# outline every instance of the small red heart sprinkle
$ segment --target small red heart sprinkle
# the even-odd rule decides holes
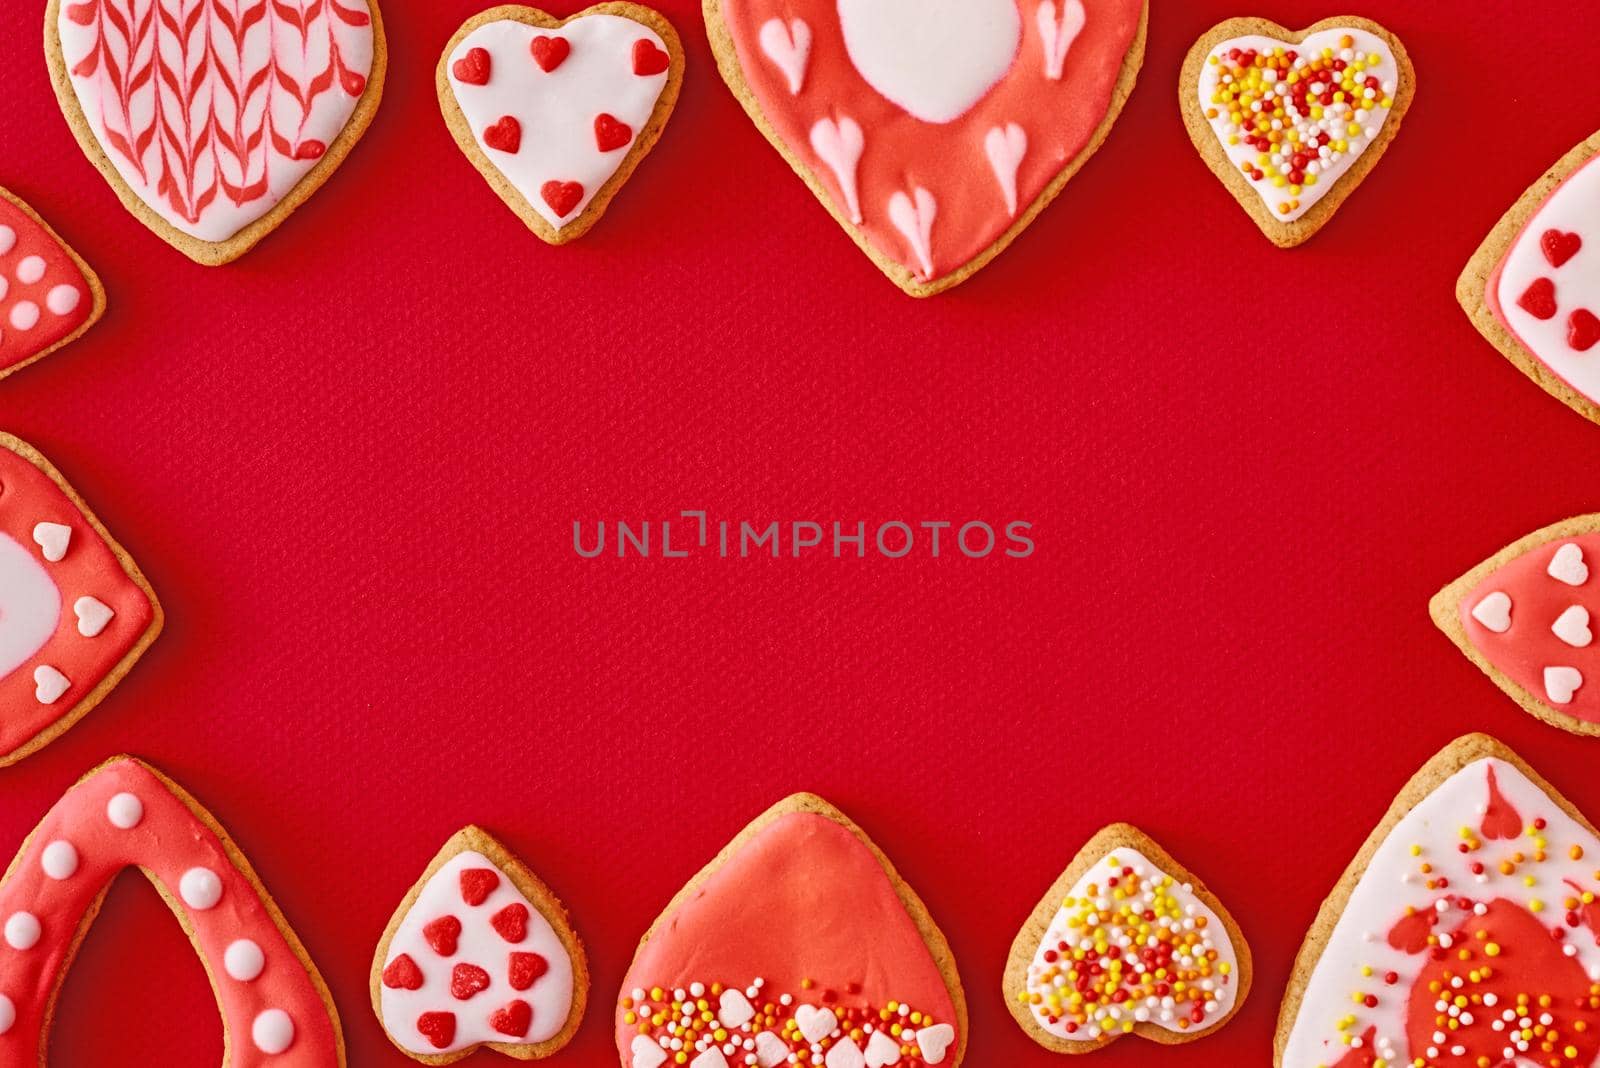
[[[382,972],[383,986],[393,989],[418,990],[423,984],[423,974],[412,958],[406,954],[400,954]]]
[[[481,47],[474,47],[453,65],[452,71],[456,79],[462,83],[480,86],[489,84],[492,68],[492,61],[489,52]]]
[[[521,943],[526,937],[529,914],[527,907],[520,903],[514,903],[505,907],[490,918],[490,925],[508,942],[514,944]]]
[[[633,132],[631,127],[607,113],[601,113],[594,119],[594,129],[597,146],[601,152],[610,152],[624,147],[632,140]]]
[[[444,1049],[453,1042],[456,1029],[455,1014],[448,1012],[426,1012],[418,1018],[416,1026],[418,1031],[425,1036],[436,1049]]]
[[[632,55],[634,74],[641,76],[655,75],[667,70],[670,64],[670,56],[648,39],[640,39],[635,44]]]
[[[433,950],[440,956],[449,957],[455,953],[462,928],[460,921],[452,916],[443,916],[424,926],[423,936]]]
[[[451,985],[451,995],[458,1000],[467,1000],[490,986],[490,976],[486,970],[474,964],[456,964],[452,970]]]
[[[547,73],[555,70],[567,59],[571,51],[571,45],[567,39],[560,37],[538,36],[532,40],[530,47],[535,62]]]
[[[558,217],[564,218],[574,210],[581,199],[584,191],[581,183],[573,182],[546,181],[541,188],[541,196],[556,213]]]
[[[1557,311],[1556,297],[1554,283],[1548,278],[1542,277],[1535,280],[1518,299],[1517,304],[1537,319],[1548,320],[1554,317]]]
[[[1559,268],[1571,259],[1582,247],[1582,240],[1579,234],[1572,232],[1564,232],[1553,228],[1544,232],[1541,238],[1541,248],[1547,260],[1553,268]]]
[[[509,968],[509,982],[514,990],[526,990],[549,970],[548,961],[540,954],[528,952],[514,952],[510,955]]]
[[[294,158],[298,160],[312,160],[321,158],[326,152],[326,146],[321,140],[309,139],[300,143],[295,152]]]
[[[513,1037],[521,1038],[527,1034],[532,1022],[532,1008],[526,1001],[516,1000],[492,1014],[489,1020],[490,1026],[498,1033]]]
[[[487,146],[509,154],[516,154],[520,148],[522,132],[520,124],[516,118],[508,115],[486,128],[483,135],[484,142]]]
[[[1585,352],[1600,341],[1600,318],[1588,310],[1581,308],[1574,311],[1569,317],[1568,345],[1577,352]]]
[[[481,905],[499,884],[499,875],[492,869],[474,868],[460,871],[460,885],[462,897],[466,904],[473,907]]]

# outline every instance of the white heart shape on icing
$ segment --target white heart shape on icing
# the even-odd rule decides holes
[[[1581,586],[1587,581],[1589,570],[1584,560],[1581,548],[1575,543],[1570,542],[1558,547],[1546,571],[1551,577],[1571,586]]]
[[[943,1061],[949,1047],[955,1040],[955,1030],[950,1024],[939,1024],[932,1027],[920,1029],[916,1034],[917,1042],[925,1062],[929,1064],[937,1064]]]
[[[825,1058],[826,1068],[865,1068],[866,1061],[859,1047],[850,1038],[845,1038],[829,1048]]]
[[[1065,59],[1070,47],[1086,24],[1086,13],[1080,0],[1063,0],[1062,9],[1058,19],[1055,3],[1050,0],[1043,0],[1038,9],[1036,18],[1045,54],[1045,72],[1048,79],[1059,80],[1063,76]]]
[[[891,222],[904,237],[918,259],[925,277],[931,277],[934,269],[931,257],[931,231],[937,212],[937,206],[931,192],[920,186],[915,189],[914,199],[903,192],[895,192],[890,198],[888,212]]]
[[[91,638],[98,636],[105,628],[115,614],[111,608],[92,596],[82,596],[74,604],[74,612],[77,618],[77,628],[80,635]]]
[[[900,1044],[883,1031],[873,1031],[864,1054],[867,1068],[886,1068],[897,1063],[901,1057]]]
[[[1577,689],[1581,687],[1583,680],[1581,673],[1576,669],[1569,666],[1554,666],[1544,668],[1543,676],[1545,689],[1548,697],[1554,704],[1567,704],[1571,702]]]
[[[798,1029],[807,1042],[814,1044],[831,1035],[838,1025],[836,1015],[830,1010],[802,1004],[795,1010],[794,1018]]]
[[[770,19],[760,27],[758,38],[763,53],[785,75],[791,95],[798,95],[803,87],[810,52],[812,36],[809,24],[795,17],[787,25],[780,19]]]
[[[810,132],[810,142],[813,149],[834,173],[844,196],[846,212],[853,223],[860,224],[862,220],[858,190],[858,166],[864,147],[864,135],[859,125],[848,116],[840,116],[837,122],[827,118],[816,121]]]
[[[1552,625],[1552,632],[1566,644],[1579,648],[1588,646],[1593,639],[1589,624],[1590,616],[1586,608],[1578,605],[1569,606],[1560,614]]]
[[[44,558],[51,562],[58,562],[64,559],[69,547],[72,534],[72,528],[61,524],[50,522],[40,522],[34,528],[32,534],[34,540],[39,547]]]
[[[636,1035],[631,1043],[632,1068],[658,1068],[668,1060],[668,1054],[655,1041],[644,1035]]]
[[[1496,633],[1505,633],[1511,627],[1511,612],[1513,604],[1509,595],[1502,591],[1494,591],[1482,598],[1471,610],[1471,616],[1488,629]]]
[[[755,1017],[755,1010],[743,993],[732,988],[723,991],[719,1003],[718,1020],[726,1028],[734,1031]]]
[[[1021,19],[1015,0],[838,0],[838,12],[846,49],[856,70],[875,91],[916,118],[929,123],[949,123],[970,110],[1009,72],[1017,56],[1021,39]]]
[[[1014,217],[1017,212],[1017,173],[1027,149],[1027,138],[1025,130],[1017,123],[1008,123],[1003,127],[995,126],[987,132],[984,143],[986,155],[999,185],[1009,213]]]
[[[760,1068],[774,1068],[787,1060],[789,1053],[787,1045],[772,1032],[764,1031],[756,1035],[755,1041],[757,1062]]]
[[[35,695],[38,702],[47,705],[54,703],[70,688],[70,682],[62,672],[49,665],[40,665],[32,672],[35,685]]]

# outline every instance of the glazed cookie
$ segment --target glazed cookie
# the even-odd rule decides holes
[[[553,245],[575,240],[590,229],[659,138],[677,100],[683,77],[684,53],[672,25],[655,10],[628,2],[602,3],[563,20],[529,7],[499,6],[467,20],[447,46],[436,71],[437,92],[444,117],[463,152],[502,199],[539,237]]]
[[[920,1068],[923,1064],[958,1068],[967,1045],[967,1007],[949,946],[914,891],[900,879],[891,863],[849,818],[818,797],[799,793],[777,804],[748,826],[674,898],[645,935],[626,977],[616,1011],[616,1039],[624,1068],[661,1068],[674,1062],[695,1068],[772,1067],[806,1058],[827,1068]]]
[[[106,295],[96,274],[28,205],[5,189],[0,187],[0,379],[23,368],[82,336],[104,314]]]
[[[1382,1065],[1439,1068],[1480,1065],[1588,1068],[1600,1054],[1600,907],[1593,902],[1600,887],[1600,837],[1579,811],[1508,748],[1485,735],[1468,735],[1447,746],[1407,784],[1325,901],[1297,958],[1279,1018],[1275,1049],[1277,1068],[1377,1068]]]
[[[200,956],[213,987],[224,1028],[225,1068],[332,1068],[346,1064],[342,1036],[334,1003],[317,969],[237,846],[209,813],[175,783],[138,760],[124,756],[105,762],[74,785],[23,843],[0,884],[0,917],[5,945],[0,948],[0,1063],[17,1068],[47,1064],[46,1046],[59,988],[115,877],[127,868],[136,868],[149,879],[174,914]]]
[[[133,666],[161,631],[163,619],[160,605],[141,572],[52,465],[30,445],[0,432],[0,767],[19,761],[58,737],[94,708]]]
[[[1143,59],[1148,11],[1146,0],[915,0],[703,0],[707,29],[722,75],[753,121],[862,250],[900,287],[916,297],[935,294],[960,283],[998,255],[1030,224],[1101,145],[1130,94]]]
[[[450,838],[396,910],[376,951],[370,985],[374,1010],[391,1041],[411,1058],[433,1066],[453,1063],[483,1046],[516,1059],[531,1060],[554,1054],[571,1040],[583,1017],[589,982],[584,950],[560,901],[530,869],[483,830],[470,826]]]
[[[1179,1044],[1206,1036],[1230,1020],[1248,995],[1252,976],[1251,955],[1240,930],[1226,909],[1199,881],[1143,832],[1124,823],[1103,828],[1087,843],[1039,903],[1012,945],[1004,978],[1004,995],[1015,1019],[1032,1040],[1049,1049],[1067,1054],[1091,1053],[1131,1033],[1162,1044]]]
[[[1591,298],[1600,282],[1600,226],[1596,226],[1592,205],[1600,195],[1600,166],[1593,165],[1600,148],[1600,134],[1595,134],[1572,150],[1543,175],[1500,220],[1468,263],[1458,282],[1456,297],[1478,330],[1527,376],[1564,403],[1592,421],[1600,422],[1600,376],[1594,348],[1600,341],[1600,302]]]
[[[1323,20],[1297,33],[1262,18],[1231,18],[1208,31],[1190,50],[1181,71],[1179,97],[1186,128],[1203,159],[1270,240],[1282,248],[1300,245],[1321,229],[1377,163],[1398,131],[1415,92],[1415,72],[1401,42],[1379,24],[1363,18],[1343,16]],[[1261,106],[1272,97],[1271,111]]]
[[[1471,660],[1530,714],[1573,733],[1600,736],[1600,662],[1594,659],[1600,647],[1592,648],[1591,608],[1600,611],[1600,600],[1588,600],[1600,587],[1600,577],[1590,580],[1590,564],[1600,562],[1600,514],[1590,514],[1542,528],[1510,545],[1437,593],[1429,605],[1433,620]]]
[[[385,40],[376,0],[244,0],[221,4],[198,0],[48,0],[44,43],[58,101],[84,152],[100,170],[129,211],[159,236],[202,265],[225,264],[246,253],[325,183],[366,129],[378,107],[386,66]]]

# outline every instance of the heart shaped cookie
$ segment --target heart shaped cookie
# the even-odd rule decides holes
[[[665,18],[653,10],[633,3],[604,3],[562,20],[530,7],[497,7],[468,20],[447,45],[436,72],[437,89],[443,115],[463,152],[507,205],[543,240],[558,245],[585,235],[658,140],[678,98],[685,58],[678,37]]]
[[[538,877],[487,832],[470,825],[450,838],[396,910],[375,953],[370,987],[374,1010],[391,1041],[411,1058],[433,1066],[453,1063],[483,1046],[522,1061],[541,1058],[563,1049],[576,1032],[585,1008],[589,981],[584,950],[560,902]]]
[[[15,372],[80,337],[103,315],[106,302],[105,292],[93,271],[27,204],[0,187],[0,379]]]
[[[87,714],[125,675],[158,635],[164,619],[158,601],[138,568],[44,456],[20,440],[0,432],[0,767],[14,763],[49,743]]]
[[[1130,1033],[1163,1044],[1185,1043],[1211,1034],[1234,1015],[1247,997],[1252,977],[1251,955],[1241,932],[1222,904],[1189,872],[1136,827],[1114,823],[1093,836],[1041,900],[1013,943],[1004,978],[1005,997],[1014,1017],[1033,1041],[1054,1051],[1072,1054],[1094,1052]],[[1137,946],[1140,966],[1104,973],[1101,945]]]
[[[1600,649],[1594,648],[1591,620],[1600,609],[1600,578],[1590,579],[1590,563],[1600,563],[1600,514],[1589,514],[1551,525],[1518,540],[1444,588],[1430,601],[1430,613],[1437,626],[1499,686],[1532,715],[1574,733],[1600,736]]]
[[[1600,999],[1594,996],[1593,977],[1600,974],[1600,877],[1596,872],[1600,836],[1578,810],[1507,747],[1481,734],[1456,740],[1422,768],[1400,793],[1322,906],[1298,956],[1279,1016],[1274,1063],[1281,1068],[1374,1068],[1381,1065],[1591,1066],[1600,1055]]]
[[[1210,168],[1274,243],[1287,248],[1303,243],[1321,229],[1377,163],[1396,134],[1414,95],[1415,73],[1402,44],[1382,26],[1365,19],[1340,16],[1295,33],[1263,18],[1235,18],[1217,25],[1194,44],[1183,65],[1179,88],[1180,105],[1191,139]]]
[[[375,0],[244,0],[221,4],[208,0],[49,0],[45,30],[46,52],[59,104],[86,155],[99,168],[130,212],[161,237],[198,262],[214,266],[238,258],[279,225],[329,177],[364,132],[378,107],[386,65],[385,41]]]
[[[1479,331],[1527,376],[1571,408],[1595,422],[1600,422],[1600,273],[1600,226],[1595,223],[1593,205],[1600,196],[1600,133],[1577,146],[1541,177],[1498,222],[1464,269],[1457,286],[1458,300]]]
[[[616,1009],[616,1040],[623,1068],[666,1068],[671,1062],[695,1068],[776,1068],[787,1063],[825,1064],[825,1068],[958,1067],[966,1050],[966,1004],[948,945],[916,895],[859,827],[822,799],[801,793],[782,801],[749,825],[675,897],[641,940]]]
[[[1144,55],[1146,0],[916,0],[703,0],[707,29],[722,75],[756,124],[867,255],[901,288],[915,296],[932,295],[958,284],[998,255],[1035,219],[1104,140],[1131,91]]]

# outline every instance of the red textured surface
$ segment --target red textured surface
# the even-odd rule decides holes
[[[1497,217],[1544,168],[1590,131],[1595,12],[1583,3],[1474,3],[1469,17],[1441,17],[1437,4],[1375,0],[1361,9],[1401,34],[1420,70],[1419,96],[1391,153],[1323,235],[1295,253],[1274,250],[1206,171],[1183,133],[1173,88],[1183,52],[1228,7],[1157,0],[1144,78],[1107,146],[1030,231],[975,281],[928,303],[904,298],[855,250],[751,126],[714,72],[694,3],[668,4],[691,53],[684,94],[664,140],[591,236],[556,250],[527,234],[459,155],[437,113],[431,72],[438,51],[473,3],[389,3],[393,68],[377,122],[338,174],[282,231],[228,269],[194,267],[129,218],[79,152],[53,101],[39,46],[39,4],[0,5],[0,48],[10,107],[0,130],[0,179],[51,219],[106,279],[111,311],[86,339],[0,385],[0,422],[58,463],[142,564],[168,609],[168,629],[120,690],[59,743],[0,776],[0,852],[8,852],[74,777],[117,750],[146,756],[208,803],[254,861],[334,986],[355,1066],[400,1066],[367,1007],[369,956],[392,908],[439,844],[465,821],[481,821],[527,858],[570,904],[593,957],[593,1013],[562,1064],[612,1065],[608,1007],[636,939],[679,884],[765,805],[796,787],[820,791],[859,819],[901,865],[952,939],[972,1001],[972,1066],[1053,1064],[1015,1028],[996,991],[1013,930],[1085,837],[1113,818],[1139,822],[1208,879],[1248,931],[1259,963],[1251,1002],[1224,1033],[1158,1056],[1174,1068],[1263,1064],[1292,955],[1320,900],[1408,774],[1458,731],[1492,730],[1598,815],[1593,746],[1530,720],[1432,629],[1424,606],[1433,590],[1525,531],[1596,506],[1589,466],[1600,431],[1543,394],[1479,339],[1452,300],[1454,276]],[[129,881],[114,892],[62,1000],[54,1064],[216,1065],[221,1045],[200,971],[153,895]],[[570,548],[573,519],[661,519],[695,507],[736,520],[1031,520],[1039,550],[1028,560],[579,560]],[[1096,1056],[1108,1068],[1152,1063],[1154,1051],[1132,1041]],[[1309,23],[1327,8],[1284,1],[1272,14]]]

